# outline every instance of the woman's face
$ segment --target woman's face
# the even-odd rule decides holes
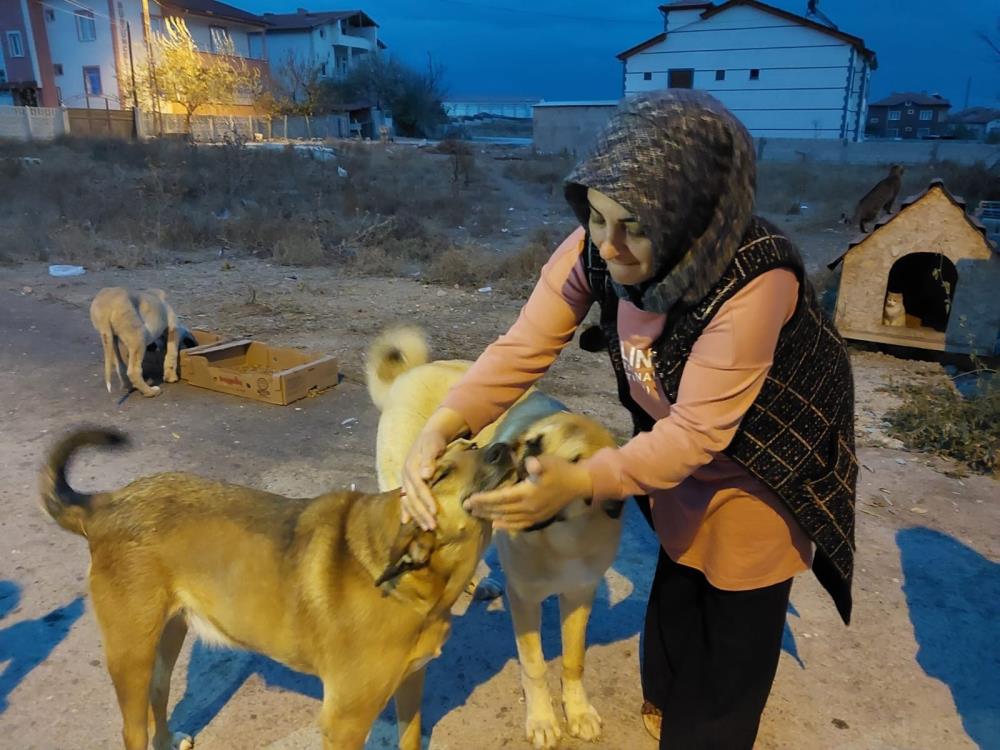
[[[588,189],[587,196],[590,207],[589,228],[590,236],[606,263],[612,279],[622,285],[637,285],[652,278],[655,274],[653,245],[637,218],[621,205],[597,190]]]

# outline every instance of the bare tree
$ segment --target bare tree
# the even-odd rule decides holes
[[[276,70],[273,82],[273,94],[279,108],[286,113],[312,116],[321,111],[325,93],[322,72],[319,66],[311,65],[290,51]]]

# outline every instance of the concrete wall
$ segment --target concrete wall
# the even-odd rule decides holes
[[[855,142],[827,139],[798,139],[756,138],[757,158],[762,161],[783,162],[813,161],[858,164],[923,164],[936,161],[951,161],[967,165],[981,161],[989,165],[1000,162],[1000,146],[981,143],[954,141],[875,141]],[[595,102],[569,105],[548,104],[535,106],[533,115],[534,145],[540,151],[550,153],[565,151],[580,155],[584,154],[617,105],[606,102]]]
[[[536,105],[533,110],[533,138],[535,148],[545,153],[555,153],[565,151],[575,155],[581,155],[586,152],[617,106],[613,103],[593,103],[580,105]]]
[[[55,108],[0,106],[0,140],[7,139],[23,141],[38,140],[50,140],[68,132],[68,121],[65,111]]]

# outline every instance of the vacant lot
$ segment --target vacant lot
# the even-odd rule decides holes
[[[527,150],[354,146],[328,162],[287,151],[261,152],[238,145],[192,149],[179,144],[132,145],[73,142],[33,150],[41,166],[0,165],[0,416],[0,502],[0,735],[4,748],[116,748],[120,724],[85,588],[86,544],[52,526],[36,509],[36,471],[52,438],[78,422],[119,425],[133,436],[136,447],[122,454],[82,456],[72,480],[87,490],[118,486],[142,474],[181,468],[294,496],[352,484],[373,490],[374,434],[378,416],[364,392],[362,357],[374,333],[403,319],[427,326],[437,357],[472,357],[512,322],[538,265],[573,224],[558,194],[566,159],[533,157]],[[997,483],[952,462],[904,449],[884,420],[907,386],[951,387],[943,367],[860,350],[854,353],[861,460],[855,621],[846,629],[815,582],[806,575],[795,584],[776,687],[764,718],[759,749],[997,748],[1000,735],[1000,655],[995,636],[1000,613]],[[332,391],[289,407],[273,407],[175,384],[151,401],[131,396],[119,404],[102,389],[99,343],[87,319],[87,304],[99,288],[113,284],[167,289],[185,323],[336,354],[346,379]],[[175,676],[173,719],[176,728],[195,733],[200,748],[319,748],[314,722],[318,683],[255,656],[187,646]],[[463,602],[443,656],[431,667],[425,702],[429,748],[526,748],[513,640],[504,605]],[[638,722],[638,634],[656,546],[636,513],[629,513],[620,555],[600,593],[591,624],[587,682],[606,724],[601,748],[654,748]],[[820,283],[819,268],[842,251],[851,235],[834,221],[881,174],[879,169],[763,167],[760,206],[798,241]],[[544,381],[546,389],[626,436],[627,418],[614,404],[608,363],[572,345]],[[393,748],[391,710],[377,724],[368,748]],[[47,276],[47,262],[82,263],[87,275],[62,280]],[[558,621],[553,607],[546,610],[545,651],[558,655]],[[903,193],[924,187],[911,169]],[[960,178],[976,185],[977,172],[965,169]]]

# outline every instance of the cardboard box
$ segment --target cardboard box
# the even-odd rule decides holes
[[[142,368],[144,377],[157,381],[162,380],[164,367],[166,340],[165,334],[148,346],[144,354]],[[180,342],[180,352],[184,352],[184,347],[190,348],[223,342],[223,336],[215,332],[203,329],[182,329],[182,338]],[[128,363],[128,353],[123,343],[120,340],[118,345],[122,361]],[[180,368],[180,356],[178,362],[178,373]]]
[[[179,371],[180,379],[192,385],[278,405],[285,405],[306,397],[311,391],[325,389],[337,385],[339,372],[336,358],[295,349],[274,347],[249,339],[239,339],[208,344],[180,351]]]

